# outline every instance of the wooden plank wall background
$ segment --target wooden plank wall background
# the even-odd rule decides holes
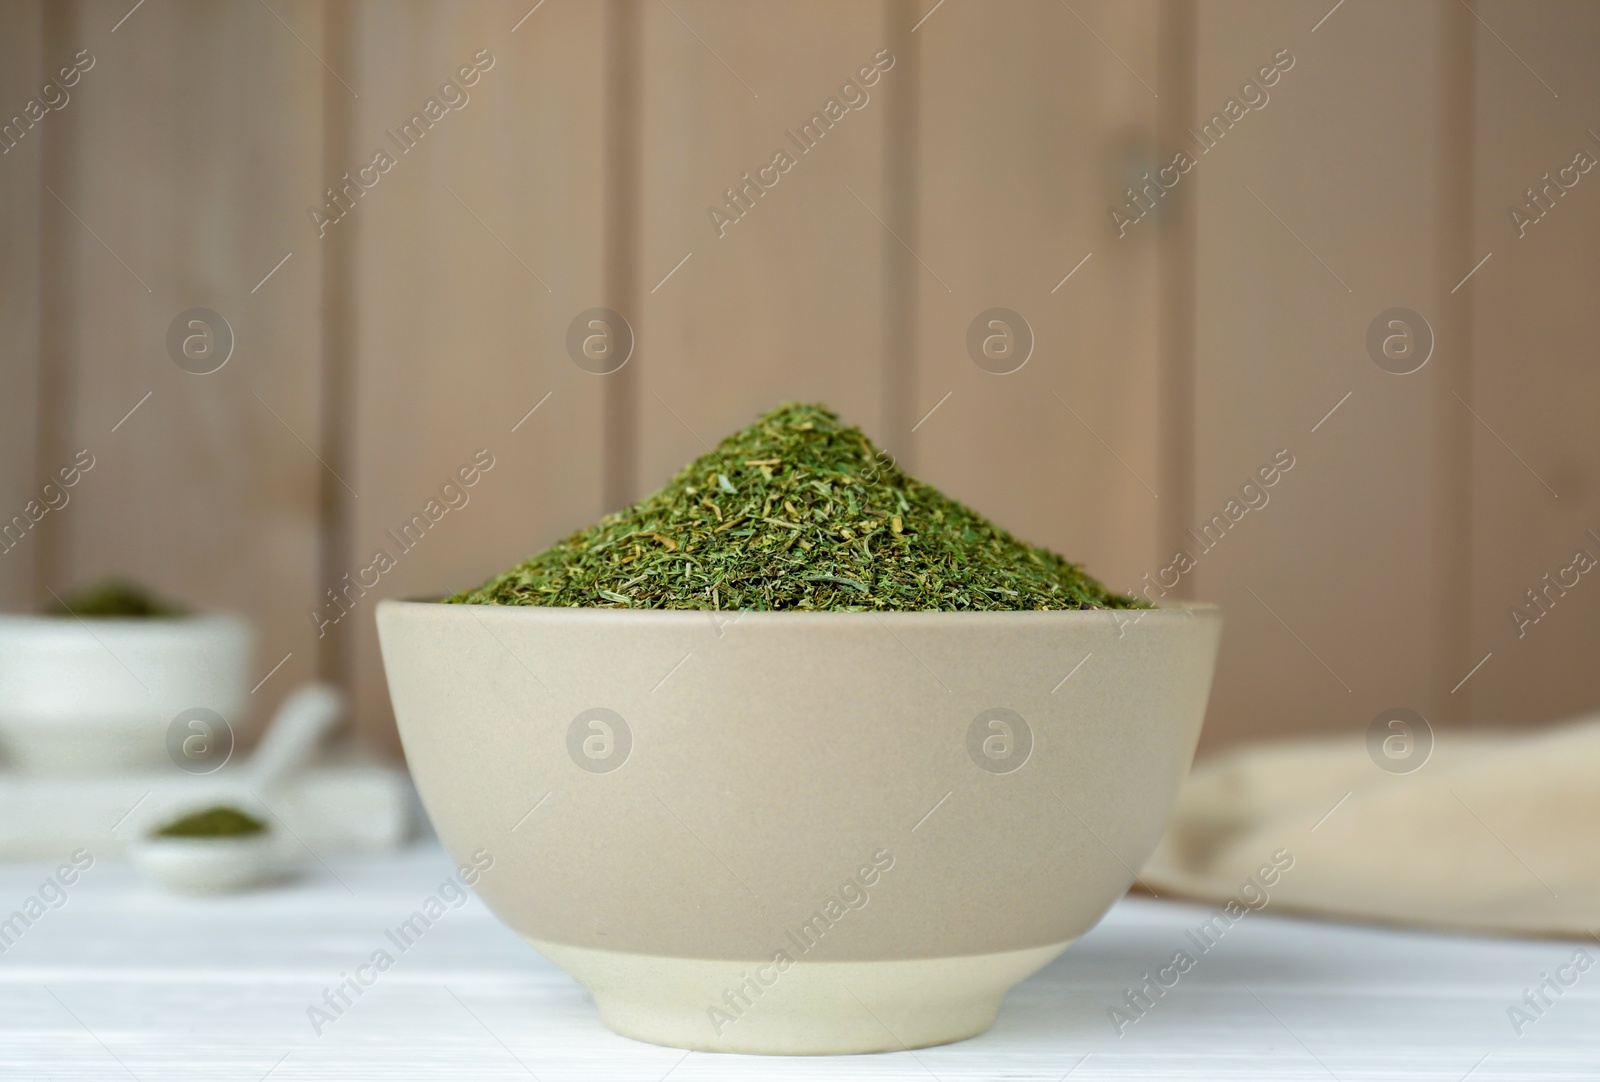
[[[1441,23],[1455,18],[1450,5],[1346,5],[1313,30],[1330,6],[1244,2],[1200,5],[1196,126],[1198,201],[1194,511],[1191,525],[1210,520],[1232,500],[1250,506],[1240,490],[1283,450],[1293,465],[1208,552],[1195,542],[1194,596],[1223,601],[1229,619],[1212,709],[1235,734],[1361,728],[1380,710],[1404,705],[1436,720],[1449,697],[1436,694],[1449,626],[1440,620],[1432,571],[1452,557],[1433,524],[1434,500],[1464,485],[1465,477],[1436,472],[1435,385],[1459,364],[1458,336],[1447,343],[1437,307],[1454,281],[1440,287],[1435,271],[1440,138],[1435,119],[1448,58],[1440,52]],[[1442,342],[1427,367],[1411,376],[1390,375],[1371,361],[1364,343],[1368,323],[1392,306],[1429,313]],[[1231,98],[1249,109],[1230,129],[1224,109]]]
[[[322,403],[319,360],[320,263],[304,241],[304,201],[320,188],[323,91],[313,50],[321,46],[321,8],[312,2],[288,2],[269,10],[258,5],[148,4],[125,21],[121,3],[12,4],[4,8],[6,119],[19,115],[48,79],[81,58],[64,102],[44,114],[0,159],[5,289],[5,513],[7,521],[82,451],[92,467],[16,546],[0,557],[0,592],[11,606],[33,608],[93,577],[120,572],[189,604],[247,612],[258,627],[260,673],[288,658],[263,695],[274,698],[316,670],[316,641],[305,611],[319,591],[319,465],[313,453]],[[180,311],[211,308],[231,324],[236,348],[223,368],[203,377],[181,370],[166,353],[167,329]],[[296,253],[269,281],[256,285],[291,249]]]
[[[656,486],[708,444],[784,398],[830,401],[922,477],[1128,589],[1188,548],[1197,562],[1168,596],[1222,601],[1229,620],[1206,741],[1365,727],[1380,709],[1409,705],[1440,723],[1542,720],[1595,706],[1600,605],[1580,583],[1521,635],[1508,612],[1584,547],[1599,556],[1595,441],[1579,439],[1600,398],[1585,304],[1600,277],[1593,245],[1600,204],[1579,182],[1520,238],[1507,210],[1594,141],[1596,13],[1578,5],[1525,10],[1504,0],[1387,6],[1221,0],[734,4],[726,0],[215,4],[29,0],[0,7],[0,110],[7,119],[83,49],[94,65],[0,160],[1,506],[8,517],[80,449],[96,460],[70,500],[0,558],[0,605],[29,608],[93,576],[118,571],[192,604],[247,611],[259,627],[260,715],[300,679],[321,673],[353,688],[362,737],[395,747],[370,613],[378,597],[436,595],[479,580]],[[1438,341],[1427,367],[1407,377],[1382,372],[1366,354],[1368,323],[1392,306],[1422,312]],[[601,377],[572,364],[564,340],[575,315],[599,306],[625,314],[637,341],[627,367]],[[166,355],[167,325],[191,306],[222,313],[238,344],[222,370],[193,376]],[[1037,343],[1026,365],[1007,376],[982,370],[967,354],[969,324],[996,306],[1021,315]],[[1278,455],[1294,466],[1206,552],[1192,535]],[[729,226],[709,215],[783,148],[796,162]],[[1127,197],[1181,149],[1196,162],[1145,215]],[[789,137],[834,97],[854,99],[845,117],[805,153]],[[395,538],[431,498],[453,507],[403,546]],[[1202,133],[1232,98],[1248,107],[1221,138]],[[445,109],[421,139],[403,130],[432,97]],[[394,561],[365,592],[349,586],[382,550]],[[874,62],[884,71],[859,93],[840,88]],[[469,465],[480,471],[471,488],[446,488]]]
[[[1224,602],[1230,618],[1208,725],[1210,742],[1308,729],[1361,731],[1380,710],[1410,706],[1436,722],[1503,724],[1557,718],[1596,707],[1600,683],[1587,660],[1600,642],[1600,604],[1580,587],[1548,593],[1550,613],[1520,636],[1512,608],[1539,615],[1525,593],[1570,565],[1579,547],[1599,557],[1596,478],[1600,452],[1583,422],[1600,403],[1593,342],[1582,327],[1600,276],[1594,247],[1600,204],[1572,189],[1525,238],[1511,225],[1510,209],[1527,205],[1525,190],[1596,142],[1595,11],[1586,5],[1288,5],[1233,1],[1200,5],[1195,118],[1207,118],[1280,48],[1296,59],[1270,95],[1204,157],[1199,173],[1195,520],[1209,516],[1279,447],[1297,459],[1262,511],[1252,511],[1196,569],[1195,594]],[[1431,322],[1437,346],[1424,369],[1391,376],[1370,361],[1363,340],[1372,319],[1391,307],[1412,308]]]

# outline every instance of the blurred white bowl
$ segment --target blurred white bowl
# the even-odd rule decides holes
[[[167,888],[181,893],[202,894],[225,893],[262,885],[288,876],[290,865],[282,846],[270,829],[264,833],[235,837],[142,837],[129,845],[129,856],[145,874]]]
[[[252,633],[244,619],[222,615],[163,618],[77,618],[63,616],[0,615],[0,750],[14,769],[37,774],[95,774],[170,764],[169,731],[179,713],[196,708],[220,714],[228,731],[203,718],[198,726],[181,725],[173,746],[192,736],[190,752],[182,766],[198,774],[216,766],[216,750],[241,731],[252,653]]]

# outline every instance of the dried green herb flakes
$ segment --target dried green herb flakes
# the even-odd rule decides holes
[[[724,610],[1017,610],[1139,607],[1142,603],[1110,591],[1075,565],[1047,550],[1020,541],[964,506],[898,470],[892,458],[822,405],[789,403],[776,409],[684,468],[665,488],[473,589],[448,599],[454,603]]]
[[[191,813],[166,824],[154,833],[159,837],[199,838],[204,837],[235,837],[259,834],[267,830],[267,825],[260,820],[234,807],[220,805],[215,807]]]
[[[139,586],[119,579],[109,578],[71,593],[66,599],[57,599],[45,610],[47,615],[74,616],[85,618],[166,618],[187,615],[183,609],[153,595]]]

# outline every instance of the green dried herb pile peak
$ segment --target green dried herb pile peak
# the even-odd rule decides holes
[[[900,471],[890,456],[824,406],[790,402],[760,418],[684,468],[661,490],[554,545],[479,587],[447,599],[456,603],[651,609],[940,611],[1130,608],[1140,603],[1109,590],[1059,555],[1019,540],[963,505]]]

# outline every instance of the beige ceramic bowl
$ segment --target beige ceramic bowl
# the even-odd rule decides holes
[[[629,1037],[691,1049],[783,1054],[869,1052],[951,1042],[990,1026],[1006,991],[1057,956],[1104,915],[1154,847],[1201,730],[1222,620],[1216,607],[1048,613],[707,613],[474,606],[384,601],[376,612],[389,687],[411,770],[436,829],[455,859],[486,868],[475,885],[493,911],[529,943],[588,987],[606,1024]]]

